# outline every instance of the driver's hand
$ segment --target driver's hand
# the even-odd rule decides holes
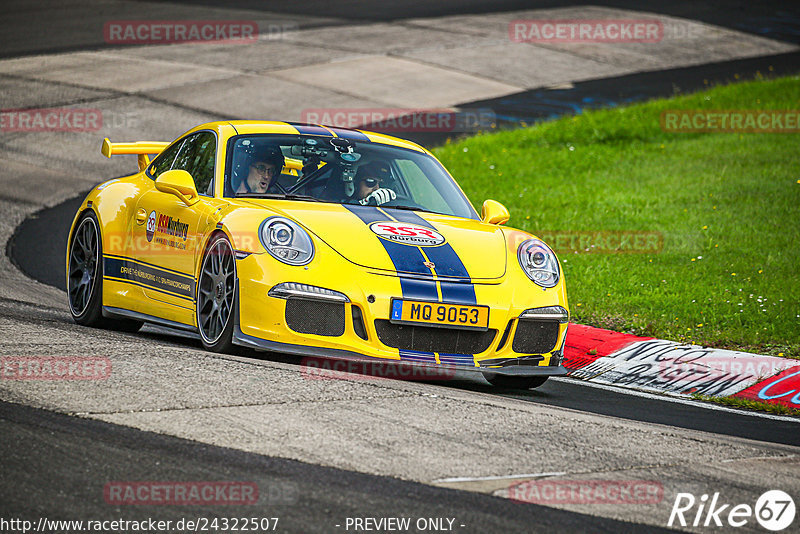
[[[360,200],[358,204],[375,206],[382,205],[397,198],[396,194],[393,190],[386,188],[379,188],[363,199]]]

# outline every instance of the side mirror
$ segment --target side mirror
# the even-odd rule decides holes
[[[199,196],[192,176],[187,171],[175,169],[167,171],[161,174],[155,181],[155,185],[156,189],[162,192],[173,194],[179,198],[189,207],[199,201]]]
[[[486,223],[491,224],[503,225],[509,220],[510,214],[505,206],[495,200],[487,199],[482,206],[481,220]]]

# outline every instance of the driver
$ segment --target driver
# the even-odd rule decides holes
[[[243,193],[265,193],[276,185],[275,178],[280,175],[285,163],[285,158],[279,149],[275,147],[268,147],[257,150],[255,153],[248,155],[247,162],[248,173],[245,179],[241,181],[235,192],[238,194]]]
[[[368,205],[375,206],[384,204],[397,198],[396,194],[392,189],[381,187],[390,180],[391,175],[389,167],[385,162],[375,161],[363,165],[359,167],[355,177],[356,187],[354,198],[362,205]]]

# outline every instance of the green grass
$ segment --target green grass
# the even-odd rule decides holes
[[[674,340],[798,358],[800,353],[800,134],[734,133],[664,133],[659,124],[660,111],[671,109],[800,109],[800,76],[721,86],[699,93],[606,110],[595,110],[522,129],[481,134],[434,150],[479,210],[484,199],[493,198],[505,204],[512,215],[508,225],[534,233],[582,231],[649,231],[663,234],[663,249],[656,254],[560,253],[574,322]]]

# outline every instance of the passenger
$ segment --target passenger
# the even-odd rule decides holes
[[[374,206],[381,205],[396,199],[397,197],[396,193],[391,189],[384,187],[391,177],[389,166],[383,162],[376,161],[360,166],[356,174],[355,180],[356,189],[353,199],[358,201],[360,205],[370,205]]]
[[[279,149],[274,147],[269,147],[258,150],[253,154],[248,156],[248,173],[245,179],[241,181],[235,192],[238,194],[245,193],[265,193],[271,188],[275,190],[275,178],[280,175],[285,163],[285,158]]]

